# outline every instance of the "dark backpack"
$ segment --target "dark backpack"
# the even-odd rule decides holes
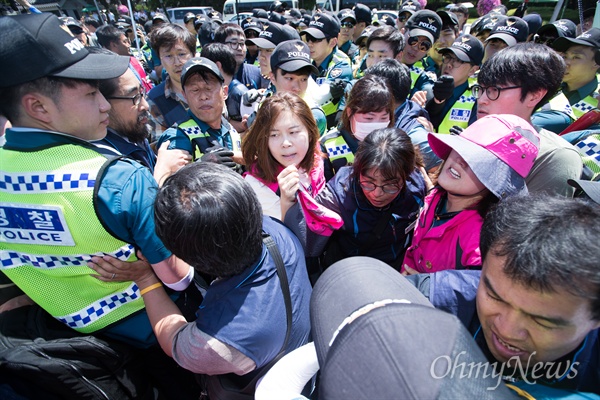
[[[93,336],[85,336],[69,329],[57,321],[38,306],[34,305],[19,308],[0,314],[0,384],[7,384],[19,395],[32,399],[108,399],[112,400],[129,399],[153,399],[154,395],[150,380],[146,378],[136,356],[137,350],[123,343]]]

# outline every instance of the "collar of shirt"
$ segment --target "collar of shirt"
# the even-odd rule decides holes
[[[210,139],[207,141],[211,144],[216,141],[220,146],[226,147],[233,150],[233,145],[229,131],[230,131],[230,126],[225,119],[221,116],[221,124],[219,129],[212,128],[208,124],[203,121],[199,120],[191,111],[188,111],[188,115],[197,123],[203,133],[204,132],[209,133]]]
[[[563,92],[569,101],[570,104],[574,104],[578,102],[588,96],[594,93],[598,88],[598,80],[596,76],[595,78],[577,90],[571,91],[566,91],[566,84],[563,83],[562,86]]]
[[[334,52],[335,54],[336,48],[334,48],[334,49],[323,61],[319,66],[316,65],[316,61],[315,64],[320,72],[319,76],[325,76],[328,69],[328,66],[333,57]]]
[[[174,90],[172,82],[169,76],[167,76],[165,80],[165,88],[164,92],[166,98],[171,98],[177,101],[181,101],[185,104],[187,105],[187,101],[183,95],[178,93]]]
[[[8,128],[6,132],[6,143],[4,147],[8,149],[33,149],[60,143],[70,143],[87,146],[91,145],[89,142],[74,136],[58,132],[49,131],[36,128],[19,127]],[[35,138],[34,138],[30,135],[35,135]]]

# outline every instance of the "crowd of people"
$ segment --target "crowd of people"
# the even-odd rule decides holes
[[[176,399],[220,398],[227,390],[259,399],[438,398],[527,398],[600,397],[600,251],[592,243],[600,234],[600,164],[599,95],[600,29],[583,24],[563,19],[544,24],[540,16],[520,6],[513,15],[500,5],[469,24],[469,8],[459,3],[435,12],[412,0],[403,1],[397,13],[376,14],[362,3],[337,12],[295,10],[276,0],[268,10],[258,9],[238,23],[223,22],[219,12],[186,15],[182,25],[172,24],[164,14],[130,13],[124,5],[112,19],[58,17],[29,6],[27,13],[0,17],[0,262],[0,337],[11,336],[4,321],[39,310],[38,324],[53,325],[53,337],[31,338],[46,340],[91,337],[132,349],[134,355],[123,367],[127,376],[142,376],[127,398]],[[3,370],[14,347],[0,345],[0,397],[17,400],[37,397],[40,392],[24,373]]]

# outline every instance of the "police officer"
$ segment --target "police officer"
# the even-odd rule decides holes
[[[442,57],[442,76],[434,84],[433,88],[434,98],[428,102],[427,107],[432,124],[439,133],[450,133],[450,128],[458,126],[464,129],[468,126],[470,121],[476,121],[476,98],[471,94],[469,78],[480,68],[483,56],[483,46],[479,40],[471,35],[463,35],[453,42],[451,46],[439,50]]]
[[[355,58],[359,52],[359,49],[357,45],[353,43],[353,37],[356,24],[357,23],[355,13],[350,9],[344,9],[339,12],[337,16],[340,21],[341,28],[338,37],[338,48],[349,56],[350,60],[354,63]]]
[[[407,22],[405,28],[405,47],[402,58],[402,62],[409,67],[411,75],[411,97],[416,91],[426,90],[430,99],[433,82],[437,78],[434,73],[426,71],[422,61],[432,47],[434,42],[438,39],[442,26],[442,21],[438,14],[430,10],[421,10],[414,13]]]
[[[566,68],[562,86],[564,92],[572,107],[576,118],[580,117],[587,112],[594,109],[598,109],[598,99],[599,95],[597,73],[600,66],[600,29],[593,28],[574,39],[566,37],[559,38],[553,43],[552,47],[557,51],[564,53]]]
[[[349,57],[337,48],[338,38],[340,31],[340,22],[335,16],[324,13],[316,13],[312,18],[307,29],[301,32],[302,38],[308,45],[313,63],[319,71],[318,75],[312,75],[316,82],[324,88],[324,95],[316,101],[321,105],[327,117],[328,127],[334,126],[336,114],[339,108],[340,100],[343,95],[346,84],[353,78],[351,63]],[[329,90],[326,89],[329,84]]]
[[[133,160],[115,158],[116,152],[103,150],[88,142],[105,137],[110,105],[98,89],[97,80],[115,78],[125,74],[130,58],[114,55],[90,54],[79,41],[63,30],[56,16],[45,13],[0,18],[0,31],[8,33],[0,43],[0,52],[5,58],[0,75],[0,114],[7,116],[15,128],[6,132],[6,144],[0,151],[1,196],[0,213],[3,231],[0,246],[3,272],[33,300],[59,321],[82,334],[103,330],[104,334],[144,346],[156,343],[147,315],[140,312],[144,306],[138,286],[116,273],[101,283],[85,263],[98,254],[112,255],[122,260],[135,260],[137,248],[144,254],[164,283],[177,290],[186,289],[193,276],[193,269],[172,255],[158,238],[154,232],[153,203],[158,186],[149,170]]]
[[[229,88],[224,84],[224,79],[218,67],[214,62],[202,57],[197,57],[187,61],[182,69],[181,81],[184,95],[188,102],[189,107],[188,114],[189,118],[178,125],[165,131],[158,141],[158,146],[165,142],[170,141],[169,148],[175,148],[186,151],[196,160],[216,162],[234,168],[237,162],[242,163],[241,148],[241,138],[237,132],[222,115],[225,102]]]

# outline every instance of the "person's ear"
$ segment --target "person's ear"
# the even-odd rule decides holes
[[[471,76],[481,68],[477,65],[472,65],[469,70],[468,75]]]
[[[333,38],[331,38],[329,42],[329,48],[332,49],[337,45],[338,41],[337,37]]]
[[[21,100],[21,105],[23,110],[30,118],[47,124],[51,124],[53,120],[53,113],[52,111],[56,109],[56,105],[52,99],[43,95],[33,92],[35,93],[29,93],[23,96]]]
[[[228,97],[228,86],[225,85],[222,87],[223,91],[223,97],[225,101]]]
[[[526,97],[524,103],[527,107],[533,109],[548,92],[546,89],[541,89],[534,92],[530,92]]]

